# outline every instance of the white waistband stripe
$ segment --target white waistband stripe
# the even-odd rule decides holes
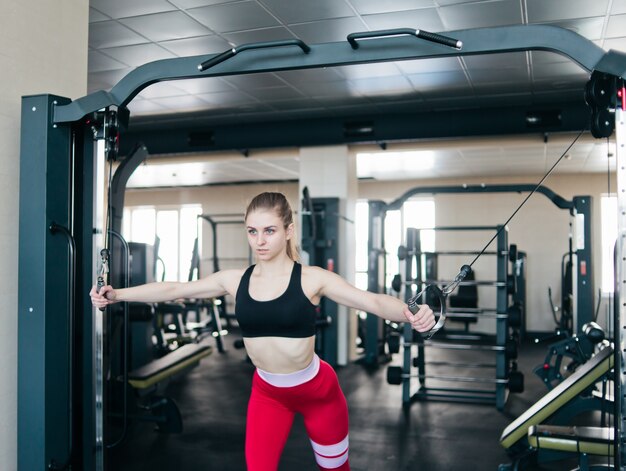
[[[282,374],[270,373],[257,368],[258,375],[266,382],[276,387],[293,387],[308,382],[316,376],[319,370],[320,364],[320,360],[316,353],[312,361],[306,368],[292,373]]]

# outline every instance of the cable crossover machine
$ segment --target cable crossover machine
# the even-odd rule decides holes
[[[596,77],[607,77],[609,81],[626,75],[626,55],[615,51],[606,51],[571,30],[549,25],[520,25],[451,31],[447,37],[411,28],[351,33],[345,40],[310,45],[296,39],[238,46],[223,53],[154,61],[134,69],[109,91],[98,91],[76,100],[49,94],[23,97],[21,112],[18,313],[18,461],[21,469],[77,469],[103,471],[107,469],[107,445],[113,445],[105,385],[109,367],[107,313],[92,309],[88,293],[98,271],[101,253],[109,227],[102,210],[107,204],[100,182],[106,181],[106,162],[117,160],[119,139],[128,120],[128,103],[150,84],[166,81],[395,61],[540,50],[562,54]],[[617,128],[617,145],[619,206],[618,285],[626,281],[626,254],[622,235],[626,233],[626,175],[622,161],[625,139],[623,118],[624,100],[616,102],[615,108],[597,98],[591,110],[591,129],[595,137],[608,136]],[[626,402],[623,392],[626,376],[622,369],[622,348],[615,348],[616,392],[621,417],[616,422],[616,467],[626,470],[624,456],[625,432],[621,423]],[[621,303],[619,291],[616,295],[616,333],[626,342],[626,303]],[[340,142],[354,142],[363,138],[344,136]],[[380,292],[377,279],[370,288]],[[512,129],[499,122],[501,132]],[[119,257],[112,253],[112,264]],[[375,326],[369,334],[377,336]]]

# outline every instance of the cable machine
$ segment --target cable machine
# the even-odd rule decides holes
[[[105,403],[103,383],[108,359],[104,356],[107,314],[93,309],[87,294],[96,276],[106,233],[106,197],[100,183],[106,180],[105,162],[116,159],[121,123],[128,114],[126,106],[143,88],[161,81],[380,62],[534,50],[552,51],[569,57],[586,70],[604,72],[618,78],[626,72],[626,55],[613,51],[606,52],[592,42],[569,30],[547,25],[519,25],[513,26],[450,31],[450,38],[414,29],[402,29],[353,33],[344,41],[308,45],[298,39],[240,46],[221,54],[161,60],[136,68],[109,91],[99,91],[73,101],[68,98],[47,94],[23,97],[21,115],[18,330],[18,459],[20,469],[77,469],[102,471],[107,469],[107,446],[115,439],[105,427]],[[623,170],[618,170],[620,194],[620,235],[626,232],[626,202],[621,192],[626,186]],[[620,304],[618,291],[616,325],[622,342],[626,341],[625,308]],[[618,156],[620,160],[624,140],[622,109],[617,112]],[[616,369],[621,375],[620,387],[626,377],[621,368],[622,349],[617,349]],[[618,420],[617,454],[623,453],[623,430]],[[618,280],[624,280],[625,266],[620,262]],[[600,126],[607,121],[604,113],[595,115]],[[626,408],[626,399],[617,393],[622,409]],[[343,136],[344,142],[354,142],[354,138]]]

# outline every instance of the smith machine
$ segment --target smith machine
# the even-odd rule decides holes
[[[102,182],[106,180],[106,163],[116,159],[120,130],[128,115],[126,105],[144,88],[161,81],[393,61],[536,50],[551,51],[569,58],[588,71],[620,78],[626,72],[626,57],[618,52],[604,50],[571,30],[545,25],[522,25],[453,31],[446,37],[410,28],[349,34],[346,41],[308,45],[299,40],[291,40],[243,45],[220,54],[162,60],[136,68],[109,91],[99,91],[75,100],[47,94],[23,97],[21,115],[18,330],[18,469],[76,469],[101,471],[107,469],[107,451],[122,438],[112,432],[107,407],[105,380],[109,370],[107,317],[116,314],[93,310],[87,294],[99,271],[102,275],[100,252],[109,236],[103,208],[107,206]],[[320,126],[327,134],[311,135],[311,127],[300,133],[281,132],[279,145],[307,145],[314,136],[315,144],[362,141],[365,137],[342,134],[344,120],[325,120]],[[429,116],[429,125],[419,131],[405,119],[386,131],[385,139],[450,136],[450,132],[463,133],[461,124],[455,129],[448,113],[444,116]],[[222,148],[242,148],[241,132],[230,135],[215,133],[215,144]],[[496,119],[489,121],[489,131],[498,135],[520,130],[512,121]],[[582,116],[565,105],[561,130],[581,129],[569,115]],[[622,109],[617,109],[618,158],[622,158],[623,136]],[[618,306],[615,332],[626,338],[626,330],[619,322],[626,314],[617,294]],[[620,235],[626,231],[626,201],[620,192]],[[267,145],[267,135],[252,132],[248,147]],[[615,122],[600,105],[596,126]],[[621,364],[622,349],[616,349],[616,370],[624,382]],[[624,436],[618,419],[617,448],[621,455]],[[618,171],[620,191],[626,186],[623,171]],[[620,263],[618,281],[624,279],[624,262]],[[116,254],[111,254],[110,265],[119,264]],[[163,138],[175,144],[174,133]],[[301,142],[286,141],[300,135]],[[522,121],[527,110],[518,110]],[[112,273],[121,268],[111,266]]]

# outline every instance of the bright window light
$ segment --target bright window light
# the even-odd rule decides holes
[[[416,176],[422,172],[433,168],[435,159],[433,151],[384,151],[373,153],[357,153],[357,174],[359,178],[365,178],[372,177],[383,178],[388,175],[406,174],[407,177]]]
[[[605,195],[601,197],[601,213],[602,267],[602,293],[613,293],[614,289],[614,247],[617,236],[617,197]]]
[[[155,277],[160,281],[165,269],[165,281],[184,281],[188,279],[194,243],[197,236],[201,239],[201,228],[197,223],[197,216],[202,213],[202,207],[198,205],[184,205],[179,208],[173,209],[162,209],[155,207],[129,207],[124,209],[123,235],[130,242],[138,242],[153,245],[157,235],[160,241],[158,254],[163,263],[157,263]]]
[[[435,251],[435,231],[430,229],[435,227],[435,204],[433,199],[418,199],[405,202],[401,210],[387,211],[385,219],[385,248],[388,254],[386,261],[386,284],[388,288],[394,276],[400,269],[397,254],[398,246],[404,243],[407,228],[411,227],[421,229],[420,234],[421,247],[423,251]],[[356,281],[358,288],[367,289],[368,254],[367,250],[368,236],[368,201],[358,201],[356,207],[355,223],[357,236],[356,245]]]

